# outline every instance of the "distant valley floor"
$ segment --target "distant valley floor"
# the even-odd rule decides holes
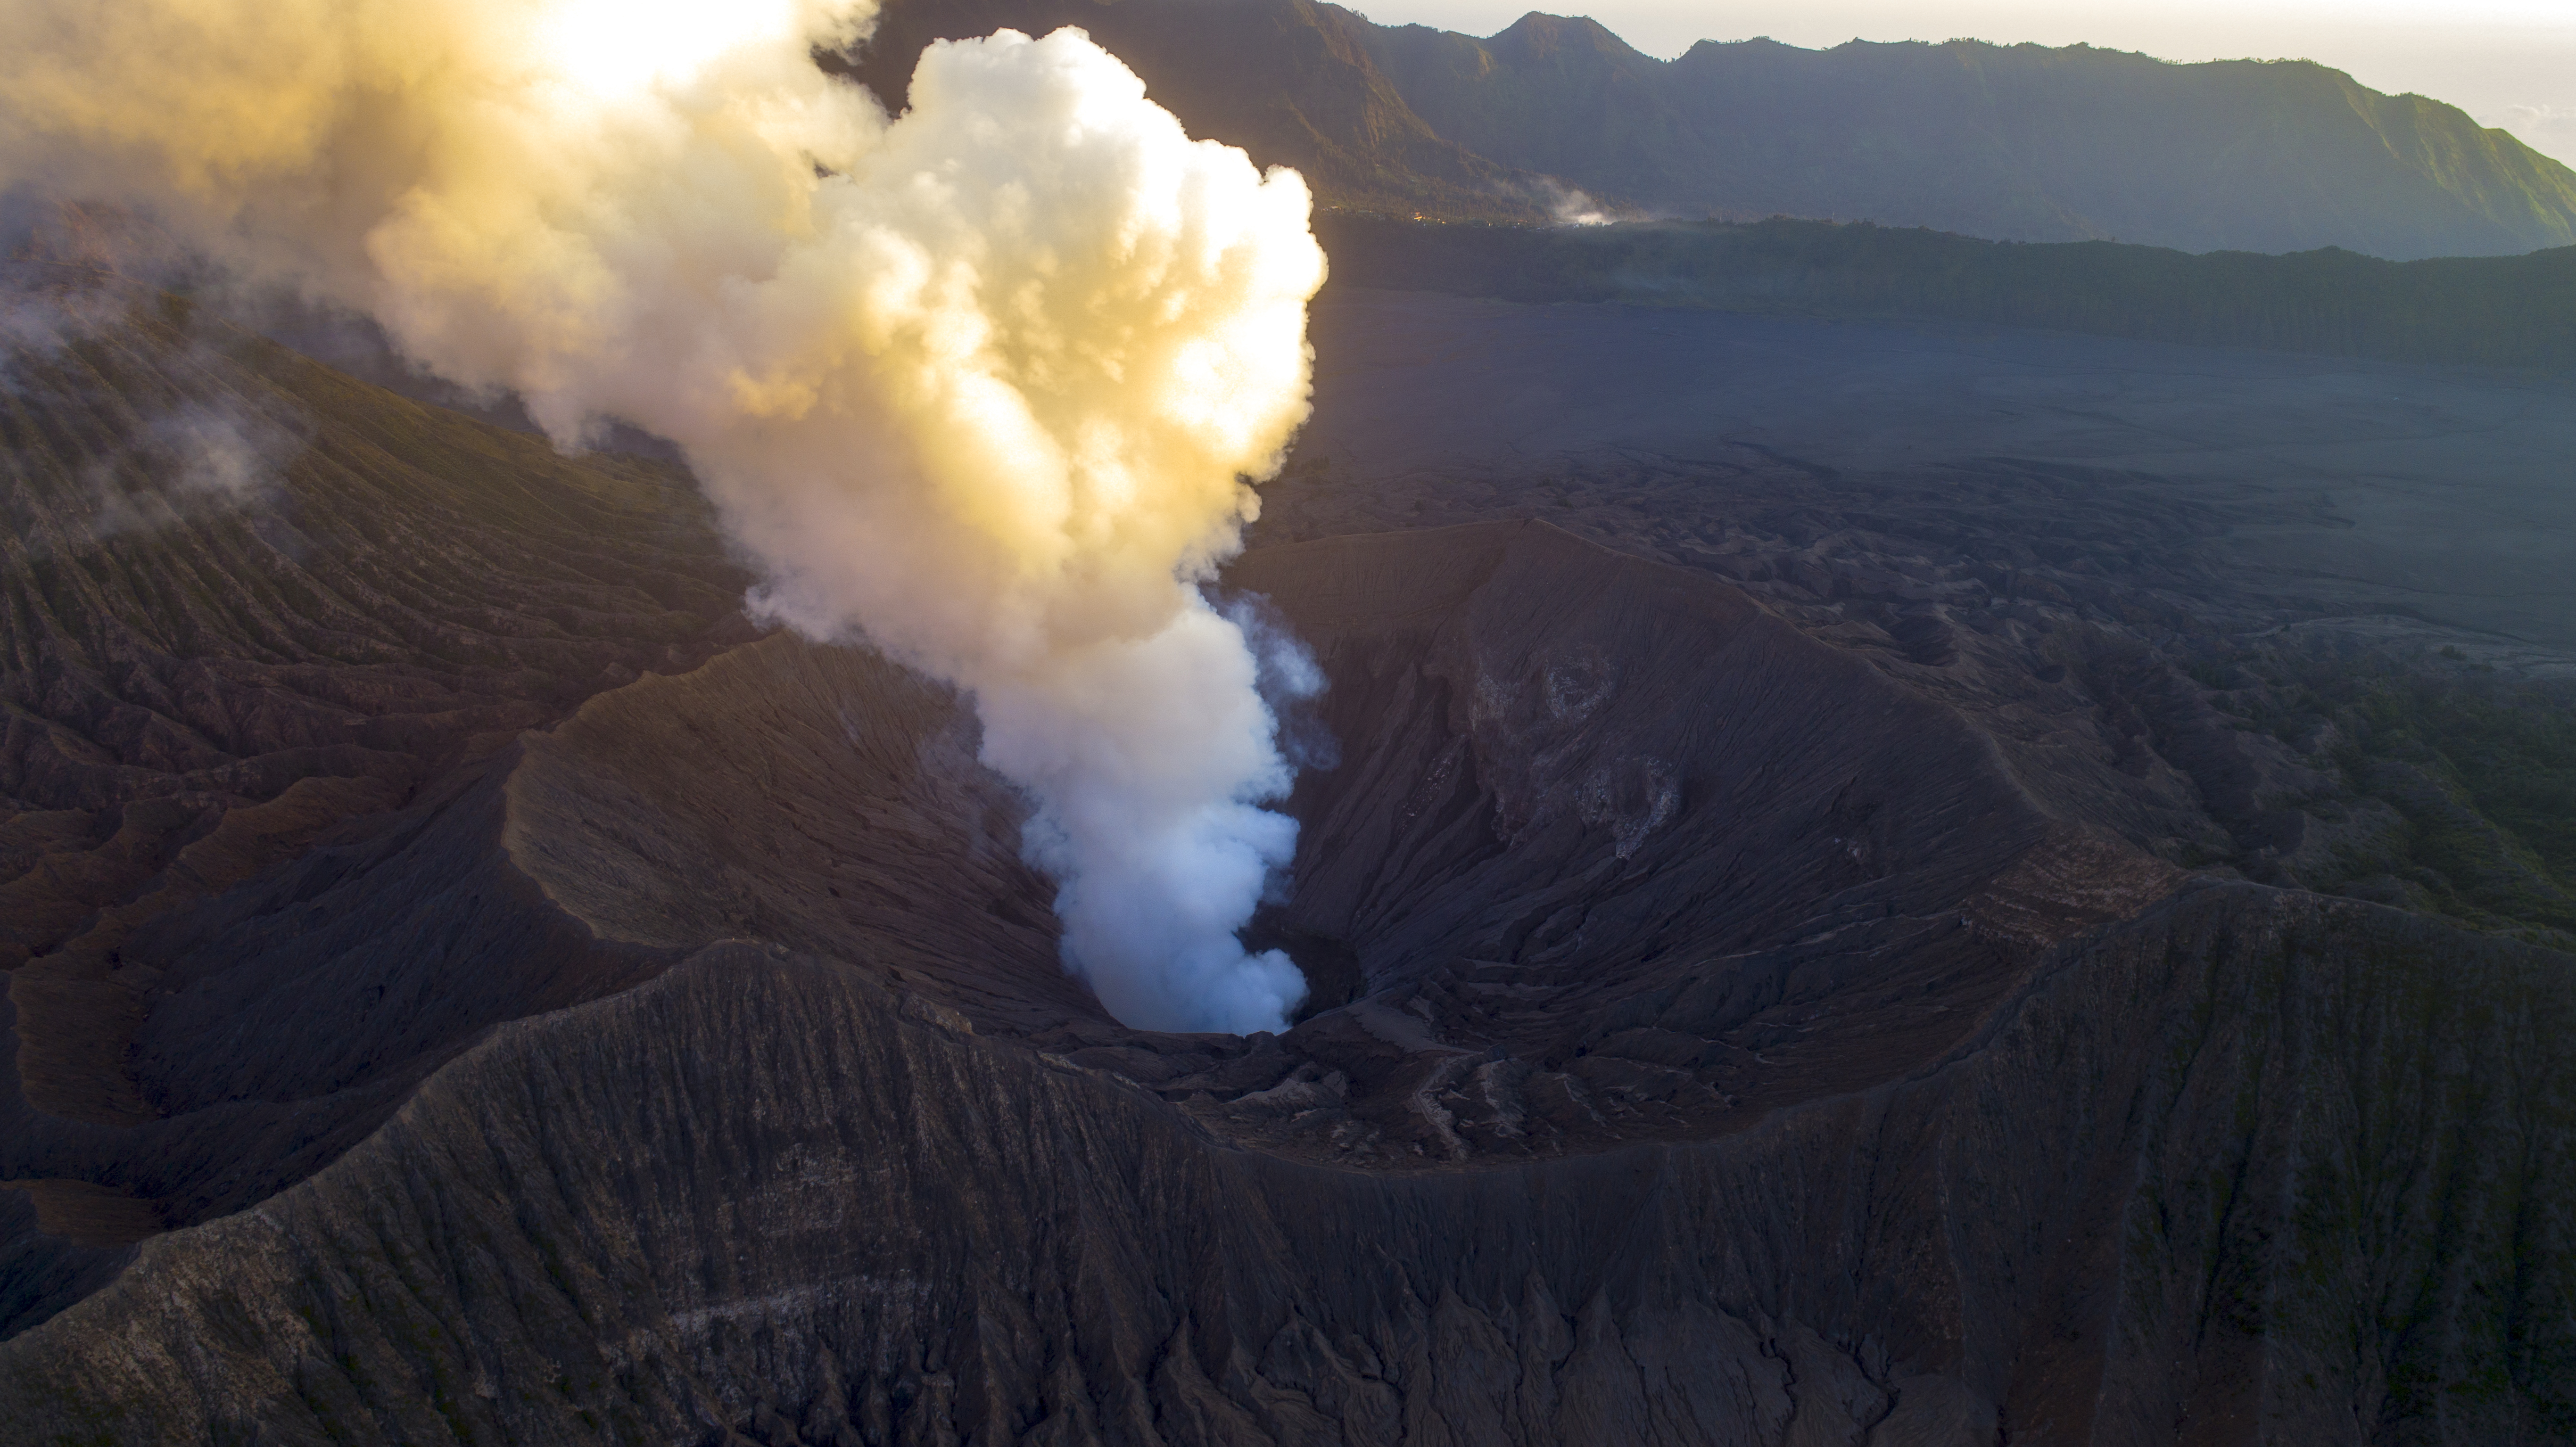
[[[1525,305],[1427,294],[1330,290],[1317,305],[1318,407],[1291,476],[1265,491],[1269,537],[1522,513],[1667,551],[1715,543],[1730,509],[1785,492],[1766,479],[1796,479],[1801,503],[1860,521],[1906,515],[1932,563],[1976,562],[1974,540],[2015,538],[2062,555],[2039,562],[2136,588],[2171,587],[2181,566],[2223,581],[2223,597],[2195,578],[2191,594],[2222,606],[2278,610],[2281,621],[2394,617],[2465,632],[2545,668],[2576,661],[2576,380],[1988,328],[1875,325],[1618,305]]]
[[[1886,325],[1607,304],[1537,305],[1358,288],[1329,290],[1316,307],[1317,412],[1285,476],[1267,487],[1254,543],[1516,516],[1540,518],[1616,548],[1725,576],[1800,625],[1967,712],[2015,752],[2025,781],[2069,816],[2106,823],[2172,862],[2371,897],[2569,944],[2576,917],[2576,507],[2576,379],[1943,324]]]

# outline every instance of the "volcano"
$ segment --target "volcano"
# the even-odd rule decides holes
[[[2214,632],[2333,654],[2253,573],[2172,612],[2206,545],[2285,550],[2303,512],[2206,481],[1989,457],[1977,488],[1912,512],[1900,478],[1802,462],[1771,439],[1655,456],[1376,453],[1331,364],[1368,356],[1358,323],[1425,304],[1363,295],[1327,342],[1323,411],[1255,546],[1216,585],[1305,644],[1328,687],[1286,711],[1299,853],[1246,943],[1289,950],[1311,991],[1286,1032],[1187,1036],[1122,1027],[1060,963],[1052,884],[1021,857],[1027,800],[982,764],[968,702],[871,651],[761,632],[685,474],[644,456],[559,457],[541,441],[377,389],[172,302],[136,302],[65,350],[17,358],[6,394],[9,1068],[0,1072],[0,1436],[12,1441],[1961,1443],[2550,1440],[2576,1413],[2576,1278],[2569,1266],[2576,979],[2551,927],[2374,898],[2367,828],[2402,790],[2371,761],[2228,724],[2259,687],[2206,672]],[[189,491],[150,447],[155,421],[185,407],[277,421],[294,445],[249,492]],[[2044,541],[2024,560],[1963,557],[1989,504]],[[2057,548],[2027,502],[2045,494],[2103,536]]]

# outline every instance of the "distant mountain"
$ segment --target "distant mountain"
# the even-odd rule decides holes
[[[921,45],[934,38],[1078,24],[1123,57],[1193,130],[1304,170],[1325,203],[1352,209],[1494,219],[1543,219],[1576,187],[1614,208],[1689,218],[1758,219],[1774,214],[1917,225],[2011,241],[2113,239],[2193,250],[2291,251],[2333,245],[2388,258],[2516,253],[2576,242],[2576,172],[2434,100],[2373,92],[2342,73],[2307,61],[2176,63],[2095,48],[1856,42],[1818,52],[1762,40],[1701,44],[1669,63],[1640,53],[1594,21],[1532,14],[1487,40],[1417,26],[1381,27],[1346,9],[1309,0],[896,0],[853,69],[895,104]]]
[[[1288,164],[1302,171],[1328,204],[1385,212],[1528,219],[1546,216],[1538,183],[1434,133],[1377,66],[1368,49],[1374,26],[1335,6],[1287,0],[895,0],[847,68],[891,107],[901,109],[919,51],[932,40],[983,35],[1006,26],[1039,35],[1065,25],[1081,26],[1141,75],[1154,98],[1181,117],[1192,132],[1244,147],[1262,164]]]
[[[2390,261],[2333,248],[2281,255],[2228,252],[2195,256],[2172,249],[2102,242],[2030,244],[1975,239],[1923,229],[1782,219],[1754,223],[1650,222],[1574,227],[1425,223],[1342,211],[1316,218],[1337,286],[1489,297],[1522,302],[1611,302],[1859,320],[1934,321],[2066,331],[2204,346],[2239,347],[2562,373],[2576,372],[2576,246],[2519,255]]]
[[[1641,55],[1595,22],[1532,14],[1487,41],[1416,27],[1371,30],[1371,56],[1433,130],[1488,158],[1670,211],[1754,219],[1773,213],[1918,225],[2014,240],[2118,239],[2197,250],[2289,251],[2333,244],[2393,257],[2524,251],[2576,241],[2576,174],[2438,101],[2372,92],[2341,73],[2306,61],[2169,64],[2142,55],[2080,47],[1852,43],[1817,52],[1761,40],[1700,44],[1672,63]]]

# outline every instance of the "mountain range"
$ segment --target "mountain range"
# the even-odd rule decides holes
[[[1325,206],[1409,216],[1539,221],[1588,214],[1755,221],[1774,215],[1920,226],[2009,241],[2119,240],[2190,250],[2296,251],[2332,245],[2391,259],[2518,253],[2576,242],[2576,172],[2435,99],[2375,92],[2334,69],[2302,60],[2181,64],[2086,46],[1855,42],[1817,52],[1762,39],[1698,45],[1671,62],[1644,55],[1592,20],[1532,13],[1487,39],[1416,26],[1389,27],[1311,0],[895,0],[849,68],[893,107],[901,107],[913,61],[931,39],[1078,25],[1124,59],[1190,128],[1304,172]]]

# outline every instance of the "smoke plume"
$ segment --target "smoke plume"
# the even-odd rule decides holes
[[[1323,277],[1302,179],[1185,133],[1125,67],[1075,30],[939,44],[923,55],[901,118],[812,61],[864,32],[867,10],[819,0],[617,4],[605,0],[0,0],[0,185],[139,207],[233,272],[374,316],[413,360],[469,387],[512,390],[565,447],[622,418],[678,442],[766,579],[753,606],[815,637],[859,637],[973,694],[988,760],[1036,801],[1028,845],[1059,882],[1068,961],[1129,1024],[1172,1029],[1280,1029],[1305,983],[1284,955],[1246,956],[1234,934],[1293,850],[1294,822],[1260,807],[1289,784],[1240,627],[1204,603],[1196,586],[1229,553],[1308,402],[1305,305]]]
[[[126,444],[90,462],[83,478],[92,505],[87,534],[94,541],[120,534],[154,530],[191,517],[260,505],[275,493],[284,470],[302,448],[302,439],[288,424],[235,397],[185,400],[145,420]]]

